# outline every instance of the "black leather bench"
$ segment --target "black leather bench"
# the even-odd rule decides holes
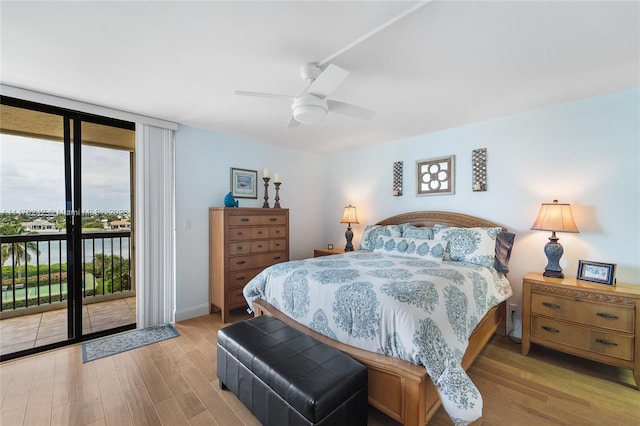
[[[367,368],[343,353],[269,316],[260,316],[227,327],[218,331],[217,370],[220,387],[232,391],[263,425],[366,425],[368,412],[367,393]]]

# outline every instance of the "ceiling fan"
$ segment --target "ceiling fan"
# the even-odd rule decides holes
[[[375,116],[374,112],[358,106],[328,98],[346,78],[349,72],[330,62],[336,57],[391,25],[402,18],[414,12],[432,1],[428,0],[419,2],[400,14],[369,32],[322,61],[315,63],[308,63],[301,66],[300,74],[307,86],[294,96],[281,94],[235,90],[235,94],[248,96],[274,98],[288,98],[292,100],[291,110],[292,112],[287,127],[297,127],[301,124],[317,123],[323,120],[329,112],[367,120]]]
[[[306,82],[306,87],[295,96],[269,93],[242,91],[237,90],[235,94],[239,95],[274,98],[288,98],[292,100],[291,115],[287,127],[296,127],[302,124],[316,123],[323,120],[329,112],[364,119],[370,119],[375,113],[369,110],[347,103],[328,98],[344,80],[348,76],[349,72],[334,64],[330,64],[322,69],[315,63],[309,63],[302,66],[300,70],[300,76]]]

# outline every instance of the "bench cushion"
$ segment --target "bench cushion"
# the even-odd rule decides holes
[[[234,391],[229,383],[239,379],[225,376],[234,374],[227,358],[231,356],[246,368],[313,424],[320,422],[337,408],[358,393],[364,395],[364,420],[366,424],[367,371],[366,367],[343,353],[269,316],[260,316],[227,327],[218,331],[218,375],[222,383]]]

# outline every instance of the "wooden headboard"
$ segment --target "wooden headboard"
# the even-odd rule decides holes
[[[468,215],[457,213],[438,211],[415,211],[417,212],[404,213],[381,220],[377,225],[392,225],[409,223],[417,227],[430,226],[437,224],[459,227],[502,227],[504,231],[508,230],[500,225],[487,220]]]

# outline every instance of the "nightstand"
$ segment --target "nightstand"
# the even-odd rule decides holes
[[[523,278],[522,307],[523,311],[522,354],[527,355],[532,343],[599,362],[626,368],[632,369],[637,388],[640,389],[640,286],[618,283],[615,287],[597,284],[570,278],[559,279],[545,277],[539,273],[529,273]]]
[[[341,254],[345,253],[345,250],[340,248],[334,248],[330,250],[328,249],[314,249],[314,258],[316,257],[327,256],[337,254]]]

